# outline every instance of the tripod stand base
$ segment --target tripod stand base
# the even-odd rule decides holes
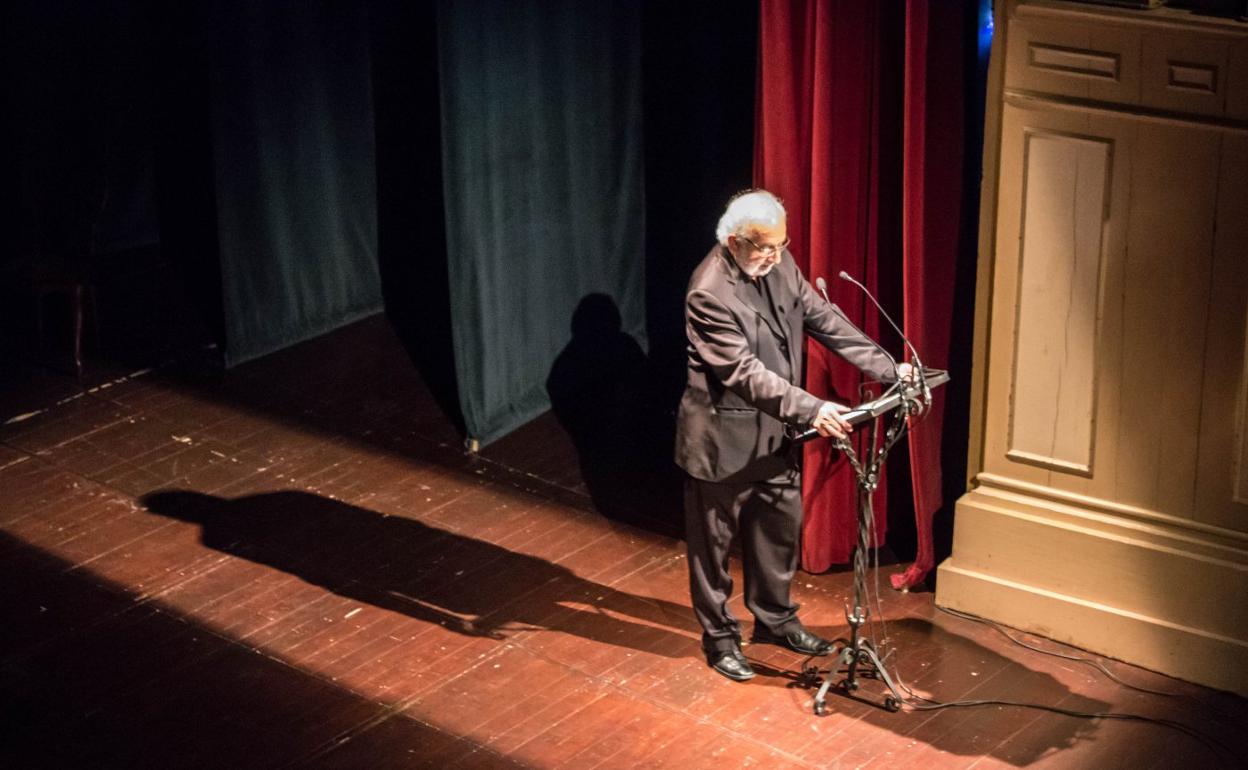
[[[843,640],[836,641],[841,646],[835,661],[822,678],[817,664],[803,668],[803,674],[812,682],[822,681],[814,698],[814,712],[818,717],[827,715],[826,696],[835,687],[838,695],[892,712],[900,711],[903,699],[872,646],[865,640],[860,639],[855,643]],[[880,702],[858,695],[860,677],[882,681],[887,688],[887,693]],[[843,673],[844,677],[836,677]]]

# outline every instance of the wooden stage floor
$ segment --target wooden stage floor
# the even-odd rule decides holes
[[[773,647],[745,648],[761,675],[747,684],[730,683],[705,667],[688,603],[685,558],[671,496],[640,483],[634,494],[654,501],[651,527],[636,526],[598,514],[580,475],[575,446],[550,414],[474,456],[468,454],[380,316],[227,372],[184,362],[129,376],[94,374],[98,387],[81,394],[65,380],[10,361],[2,418],[36,412],[0,427],[0,737],[0,766],[8,768],[378,768],[401,767],[667,768],[1010,767],[1146,768],[1236,766],[1190,735],[1143,721],[1083,719],[1032,709],[989,707],[896,713],[833,696],[828,717],[812,715],[812,690],[800,681],[801,656]],[[1123,688],[1090,666],[1038,654],[1013,644],[992,628],[938,612],[932,594],[885,591],[881,602],[894,665],[915,691],[939,700],[1010,699],[1087,712],[1126,713],[1179,721],[1245,754],[1245,701],[1107,660],[1106,665],[1125,680],[1176,694],[1167,698]],[[807,624],[829,636],[844,636],[850,574],[799,575],[795,585]]]

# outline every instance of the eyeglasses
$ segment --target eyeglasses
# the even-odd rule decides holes
[[[753,248],[766,257],[772,257],[786,248],[790,243],[790,239],[786,238],[781,243],[772,245],[760,245],[744,235],[739,235],[740,238],[750,244]]]

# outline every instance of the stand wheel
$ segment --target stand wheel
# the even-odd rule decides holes
[[[887,711],[895,713],[899,711],[901,707],[900,703],[894,696],[887,696],[884,701],[884,707]]]
[[[814,714],[821,717],[826,715],[826,704],[824,701],[816,700],[814,703]]]

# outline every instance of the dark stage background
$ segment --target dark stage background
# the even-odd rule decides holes
[[[551,405],[580,451],[584,476],[598,506],[608,512],[647,483],[660,499],[646,504],[679,510],[678,477],[670,460],[674,413],[684,377],[683,293],[690,271],[712,242],[714,224],[728,196],[753,184],[759,60],[777,52],[759,44],[759,2],[540,2],[372,2],[202,0],[198,2],[17,0],[0,9],[5,91],[4,339],[10,351],[31,352],[35,311],[30,292],[52,276],[93,286],[97,319],[87,329],[97,356],[145,365],[192,345],[215,345],[222,365],[232,366],[384,310],[422,375],[464,436],[490,442]]]
[[[307,339],[384,307],[466,434],[488,443],[548,407],[548,380],[555,358],[571,340],[573,313],[586,296],[606,294],[622,316],[621,330],[649,352],[646,379],[662,402],[678,387],[683,282],[706,245],[723,198],[750,185],[757,9],[755,3],[529,2],[424,3],[242,2],[231,0],[176,4],[119,0],[90,3],[26,1],[4,6],[9,223],[4,232],[6,261],[69,262],[96,281],[163,261],[175,267],[202,323],[230,366]]]

